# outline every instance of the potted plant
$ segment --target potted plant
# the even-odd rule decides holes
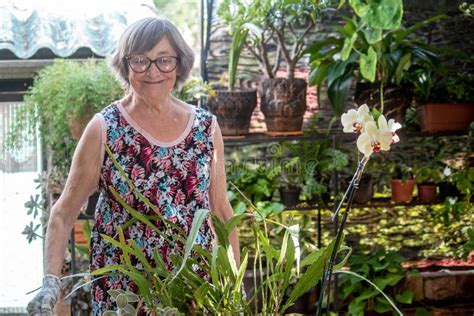
[[[53,64],[45,67],[37,75],[32,86],[27,92],[24,99],[25,103],[20,112],[12,128],[9,132],[8,143],[11,148],[18,144],[33,140],[36,134],[36,128],[39,127],[39,135],[43,145],[52,150],[52,165],[69,169],[70,159],[79,138],[87,122],[106,105],[120,97],[123,93],[121,88],[108,69],[105,62],[92,59],[82,62],[56,59]],[[28,133],[22,133],[26,125]]]
[[[173,95],[179,99],[193,105],[198,105],[198,102],[203,98],[213,97],[216,96],[216,93],[209,84],[204,82],[201,78],[192,78],[182,85],[179,90],[173,91]]]
[[[457,188],[455,182],[453,178],[453,173],[457,172],[456,171],[452,166],[446,165],[443,170],[443,175],[441,180],[438,185],[439,185],[439,196],[441,200],[444,200],[449,197],[460,197],[461,193]]]
[[[414,176],[416,180],[418,193],[418,199],[425,202],[434,202],[437,198],[437,190],[438,186],[437,183],[442,179],[441,174],[436,165],[423,164],[414,166],[413,171]]]
[[[237,76],[237,68],[242,50],[252,24],[251,23],[255,18],[257,2],[253,2],[249,6],[243,5],[240,1],[228,0],[221,3],[218,9],[217,14],[228,27],[231,38],[231,43],[229,53],[227,87],[220,85],[215,85],[216,94],[208,99],[207,107],[216,116],[220,126],[223,136],[238,136],[247,134],[250,124],[251,116],[257,104],[257,93],[255,89],[236,88]]]
[[[417,87],[418,102],[419,104],[417,113],[421,131],[429,133],[449,131],[467,131],[470,125],[474,120],[474,75],[467,73],[458,73],[445,77],[439,78],[432,84],[431,74],[425,74],[426,81],[430,88]]]
[[[246,47],[257,60],[264,78],[259,85],[260,107],[264,115],[268,133],[272,135],[301,133],[303,118],[306,108],[306,92],[307,84],[305,80],[295,78],[296,65],[304,55],[309,33],[315,26],[318,19],[327,5],[326,3],[304,0],[302,1],[254,1],[257,5],[255,9],[256,18],[253,22],[246,43]],[[286,78],[275,78],[280,65],[280,57],[284,60],[286,67]],[[244,6],[243,1],[237,1]]]
[[[444,71],[438,57],[438,52],[435,48],[424,43],[413,36],[414,32],[445,17],[444,15],[436,16],[408,27],[402,26],[403,5],[402,0],[384,0],[371,2],[353,1],[348,1],[355,15],[351,17],[343,16],[345,22],[344,26],[335,28],[336,36],[331,36],[313,44],[308,50],[310,57],[311,70],[309,81],[310,85],[317,85],[319,94],[323,83],[327,83],[327,95],[335,115],[340,116],[344,110],[345,104],[353,84],[354,79],[357,83],[354,97],[357,104],[366,104],[391,118],[402,121],[406,109],[410,107],[413,95],[412,81],[418,79],[413,74],[421,68],[435,69],[440,72]]]
[[[388,172],[392,174],[391,187],[391,196],[393,201],[399,203],[410,203],[413,198],[413,193],[416,181],[413,177],[412,167],[407,165],[402,161],[398,161],[396,162],[392,162],[387,165]]]

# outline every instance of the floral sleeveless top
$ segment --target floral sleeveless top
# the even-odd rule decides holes
[[[103,141],[111,150],[115,158],[137,189],[155,205],[162,216],[182,228],[187,237],[191,227],[195,211],[201,208],[209,208],[208,192],[210,180],[210,165],[213,153],[213,132],[215,128],[215,117],[203,109],[195,108],[184,132],[175,141],[168,143],[159,142],[140,128],[128,114],[119,102],[107,106],[101,113]],[[132,218],[131,214],[119,204],[108,189],[111,185],[126,203],[144,215],[156,215],[155,211],[140,201],[119,172],[108,155],[103,153],[103,160],[99,184],[100,196],[95,213],[95,225],[91,236],[90,265],[91,271],[106,266],[120,263],[120,251],[100,235],[104,234],[117,239],[117,227],[124,224]],[[174,248],[159,235],[142,223],[138,222],[124,230],[125,239],[133,239],[143,250],[149,261],[153,266],[153,253],[157,252],[161,256],[168,267],[172,267],[169,256],[177,253],[178,248],[184,249],[184,244],[176,240]],[[93,315],[101,315],[106,309],[116,310],[116,306],[107,293],[111,289],[121,289],[137,292],[137,286],[125,276],[114,276],[95,281],[92,286]],[[214,237],[209,221],[204,221],[197,238],[197,243],[210,250]],[[154,219],[155,226],[165,229],[163,223]],[[141,268],[138,262],[136,268]]]

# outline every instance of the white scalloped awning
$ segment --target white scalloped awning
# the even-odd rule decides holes
[[[154,5],[152,0],[81,0],[77,1],[63,0],[0,0],[0,50],[9,50],[20,59],[27,59],[31,57],[40,49],[44,48],[49,49],[58,57],[67,57],[72,55],[80,48],[88,48],[97,55],[105,56],[111,53],[114,49],[119,37],[127,25],[141,18],[154,15]]]

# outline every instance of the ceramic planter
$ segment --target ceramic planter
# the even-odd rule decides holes
[[[235,136],[248,134],[251,116],[257,104],[257,99],[256,90],[250,90],[233,91],[223,90],[216,90],[216,97],[209,97],[207,105],[208,109],[216,116],[222,133],[225,136]]]
[[[422,132],[431,133],[449,131],[467,131],[469,127],[470,123],[474,121],[474,103],[469,103],[430,103],[421,105],[418,109],[417,113],[420,126]]]
[[[432,202],[436,200],[437,198],[437,184],[433,183],[419,183],[417,184],[418,194],[418,199],[424,202]]]
[[[401,86],[393,84],[384,86],[384,114],[386,115],[387,119],[392,118],[399,122],[403,122],[406,111],[411,105],[414,93],[412,88],[405,86]],[[354,101],[359,105],[366,104],[371,108],[380,108],[380,83],[357,82],[354,94]]]
[[[413,197],[413,193],[416,182],[415,179],[409,179],[405,181],[402,181],[398,179],[392,179],[391,182],[392,196],[392,200],[399,203],[408,203],[412,201]]]
[[[306,110],[306,94],[307,84],[305,80],[301,79],[295,79],[291,80],[282,78],[268,79],[262,81],[259,86],[259,90],[261,111],[263,112],[268,132],[277,133],[299,132],[302,128],[304,114]]]

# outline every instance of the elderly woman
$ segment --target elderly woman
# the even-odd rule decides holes
[[[214,115],[187,104],[173,97],[170,93],[187,79],[194,62],[194,55],[175,26],[167,20],[156,18],[146,18],[129,26],[122,36],[111,61],[111,67],[126,87],[127,95],[122,99],[112,103],[90,121],[77,147],[64,191],[52,209],[46,235],[46,273],[41,290],[28,306],[28,313],[35,315],[51,315],[59,293],[59,277],[69,234],[86,198],[99,187],[101,194],[95,211],[95,224],[91,240],[91,271],[107,265],[120,263],[120,252],[99,235],[115,236],[118,226],[127,222],[132,217],[114,198],[108,188],[112,186],[128,204],[145,215],[151,215],[155,212],[140,201],[116,168],[111,159],[105,152],[105,143],[111,150],[113,155],[140,192],[150,200],[164,217],[181,226],[185,232],[189,232],[195,211],[201,208],[208,208],[224,221],[232,217],[232,209],[226,195],[226,179],[223,159],[223,139]],[[125,230],[125,238],[137,240],[146,253],[158,252],[166,264],[172,265],[168,256],[177,252],[156,233],[139,224],[135,224]],[[94,282],[92,290],[94,316],[114,307],[106,290],[113,288],[136,291],[136,285],[125,277],[109,277]],[[197,239],[203,247],[210,248],[214,236],[209,224],[205,221]],[[238,265],[240,260],[238,235],[233,231],[229,237]]]

